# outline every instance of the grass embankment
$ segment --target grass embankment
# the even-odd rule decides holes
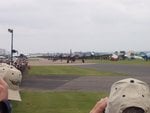
[[[80,75],[82,76],[91,75],[104,76],[123,75],[123,74],[111,72],[98,71],[94,69],[84,68],[77,67],[73,66],[32,66],[28,73],[30,75]]]
[[[106,96],[107,95],[106,93],[90,92],[23,92],[21,93],[22,97],[22,101],[20,102],[13,102],[13,112],[11,113],[89,113],[89,112],[91,109],[99,99]]]

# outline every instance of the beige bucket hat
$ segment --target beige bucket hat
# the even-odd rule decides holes
[[[144,82],[133,78],[127,78],[129,79],[124,79],[114,83],[111,88],[109,99],[107,105],[105,112],[106,113],[122,113],[123,111],[124,110],[129,107],[137,107],[142,108],[145,112],[146,113],[150,113],[150,89],[147,83]]]
[[[21,98],[19,92],[19,85],[21,84],[22,76],[21,72],[13,66],[3,63],[1,64],[0,65],[0,76],[4,81],[5,79],[5,81],[8,85],[8,99],[11,100],[21,101]]]

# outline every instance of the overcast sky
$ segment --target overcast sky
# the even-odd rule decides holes
[[[21,53],[28,53],[35,52],[33,53],[42,52],[69,52],[70,48],[73,51],[93,51],[102,52],[126,50],[126,51],[130,50],[141,51],[150,50],[150,0],[1,0],[0,3],[0,47],[5,49],[10,50],[10,45],[11,35],[8,31],[8,27],[14,30],[14,49],[18,50]]]

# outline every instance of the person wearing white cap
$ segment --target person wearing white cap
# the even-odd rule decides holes
[[[20,71],[13,66],[6,64],[2,63],[1,65],[0,63],[0,78],[2,78],[8,85],[8,99],[10,100],[21,101],[21,98],[19,92],[19,85],[21,84],[22,76]]]
[[[105,98],[98,102],[90,112],[91,113],[103,113],[105,110],[105,113],[150,113],[150,89],[148,84],[142,81],[132,78],[127,78],[129,79],[124,79],[114,83],[111,88],[110,95],[109,94],[109,99],[107,98]]]

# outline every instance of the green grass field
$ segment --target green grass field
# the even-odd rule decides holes
[[[90,110],[100,98],[104,97],[108,94],[104,93],[96,92],[38,92],[24,91],[21,93],[22,99],[22,101],[20,102],[12,102],[13,108],[13,112],[11,113],[89,113]]]
[[[122,75],[124,74],[111,72],[98,71],[94,69],[84,68],[77,67],[73,66],[32,66],[28,73],[30,75],[79,75],[83,76],[84,74],[84,76],[91,75],[104,76],[108,76],[112,75],[110,76],[117,75]]]
[[[108,94],[102,91],[103,92],[79,92],[73,91],[75,92],[70,91],[64,92],[55,92],[33,91],[22,91],[21,94],[22,98],[22,102],[12,102],[13,108],[13,112],[11,113],[89,113],[89,112],[98,100],[103,97],[108,96]],[[28,73],[28,74],[32,76],[35,75],[77,75],[85,76],[88,75],[105,76],[122,75],[124,74],[108,72],[103,72],[92,69],[87,68],[83,68],[72,66],[32,66]],[[125,64],[134,64],[141,65],[150,64],[148,63],[143,61],[143,63],[140,61],[119,61],[115,62],[109,61],[104,61],[96,60],[93,62],[98,63],[106,63]]]
[[[104,60],[96,59],[98,60],[87,60],[87,62],[92,63],[96,63],[109,64],[123,64],[136,65],[150,65],[150,61],[140,60],[135,59],[133,60],[120,60],[116,61]]]

